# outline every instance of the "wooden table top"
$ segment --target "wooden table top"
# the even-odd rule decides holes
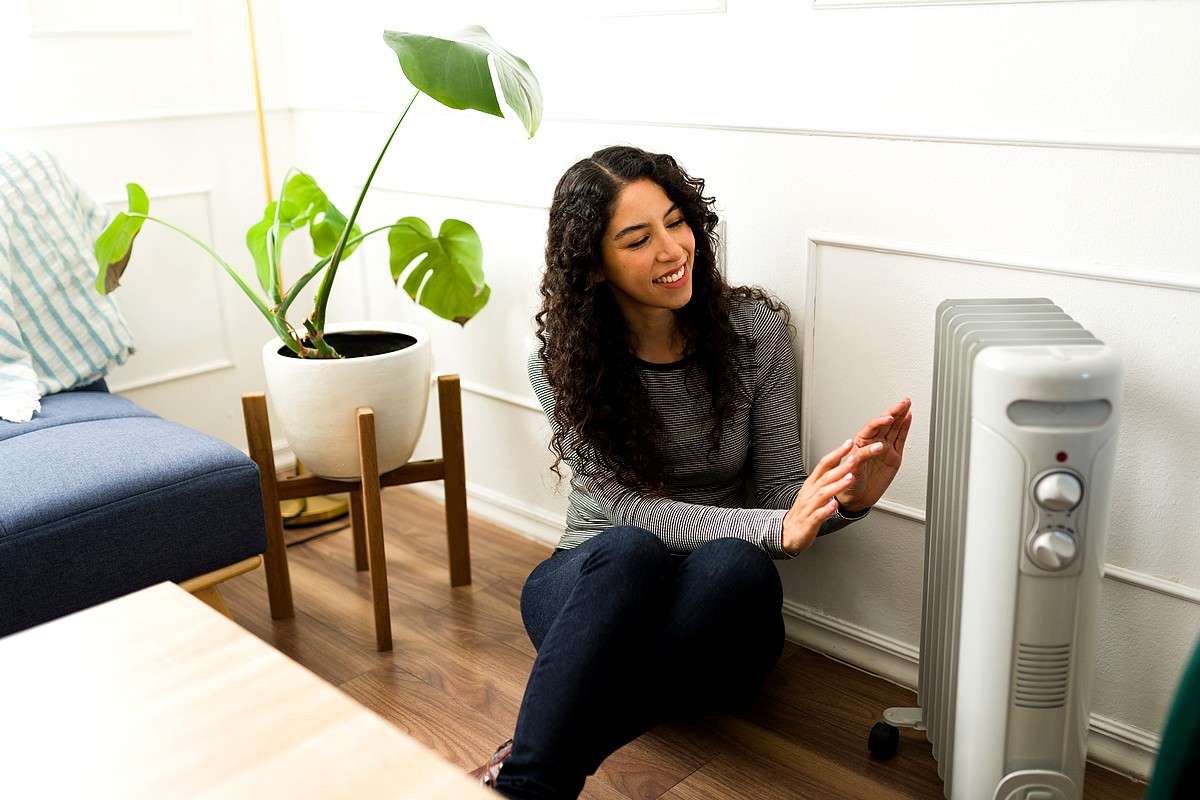
[[[463,773],[383,719],[174,585],[164,583],[0,640],[0,797],[175,798],[415,798],[494,798]]]

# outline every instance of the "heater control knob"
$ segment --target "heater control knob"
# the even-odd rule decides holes
[[[1075,539],[1069,532],[1059,529],[1052,529],[1039,532],[1030,541],[1028,549],[1029,558],[1038,566],[1049,571],[1055,571],[1063,569],[1070,565],[1076,558],[1078,547]]]
[[[1034,488],[1034,495],[1038,504],[1049,511],[1064,512],[1072,510],[1080,503],[1083,493],[1083,487],[1079,478],[1072,473],[1064,471],[1057,471],[1046,474],[1038,480]]]

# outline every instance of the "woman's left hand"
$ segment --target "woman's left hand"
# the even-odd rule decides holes
[[[856,460],[853,483],[835,496],[841,509],[854,514],[873,506],[882,496],[894,478],[902,463],[903,449],[912,420],[911,399],[905,398],[882,415],[867,422],[853,438],[850,453]]]

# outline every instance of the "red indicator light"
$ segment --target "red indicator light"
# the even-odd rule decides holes
[[[1056,455],[1056,460],[1061,463],[1067,461],[1069,457],[1067,453],[1059,451]]]

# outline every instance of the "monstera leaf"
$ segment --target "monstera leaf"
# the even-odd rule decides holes
[[[496,43],[484,29],[474,25],[445,38],[403,32],[385,31],[384,38],[414,91],[375,158],[349,215],[342,214],[310,175],[295,169],[287,173],[278,200],[268,203],[260,219],[254,219],[244,238],[255,265],[255,277],[245,275],[214,251],[209,244],[168,221],[149,216],[148,195],[136,184],[128,184],[129,209],[118,215],[97,241],[95,251],[99,266],[96,289],[103,294],[117,287],[130,255],[133,240],[146,220],[170,228],[206,252],[235,282],[292,352],[301,357],[333,358],[339,356],[324,340],[324,328],[331,291],[344,259],[367,237],[388,230],[391,276],[413,300],[443,318],[463,324],[481,310],[491,296],[482,269],[482,247],[475,230],[465,222],[446,219],[435,236],[427,224],[414,216],[364,232],[355,224],[382,161],[415,99],[423,92],[449,108],[474,110],[502,117],[500,97],[514,111],[531,138],[541,123],[543,111],[540,87],[528,64]],[[280,261],[286,238],[307,227],[316,261],[285,289]],[[307,285],[318,281],[311,314],[300,326],[288,320],[288,312]],[[452,142],[446,166],[456,168]]]
[[[263,218],[248,229],[246,236],[246,244],[254,260],[259,284],[279,301],[278,270],[272,271],[269,249],[273,244],[277,255],[289,233],[308,226],[315,256],[322,258],[331,254],[347,223],[346,217],[335,207],[310,174],[297,172],[286,181],[279,201],[269,203],[264,210]],[[344,255],[348,256],[355,249],[353,245],[347,247]],[[351,232],[352,238],[360,233],[356,225]]]
[[[450,108],[475,110],[503,117],[488,64],[489,55],[493,59],[505,102],[518,116],[530,137],[536,132],[542,117],[542,98],[539,83],[527,63],[496,43],[484,28],[470,25],[448,38],[393,31],[384,32],[384,40],[397,55],[404,74],[414,87]]]
[[[94,250],[99,268],[96,284],[97,291],[101,294],[107,294],[117,288],[131,254],[132,243],[142,226],[149,211],[148,197],[142,187],[135,183],[128,183],[127,188],[129,214],[120,211],[96,241]]]
[[[389,233],[390,263],[392,279],[398,283],[407,269],[408,275],[404,282],[404,290],[412,299],[439,316],[463,325],[485,305],[490,295],[490,288],[485,284],[482,267],[482,245],[476,232],[468,223],[452,219],[443,221],[436,238],[427,223],[416,217],[406,217],[397,221]],[[413,266],[413,262],[422,256],[421,260]]]

